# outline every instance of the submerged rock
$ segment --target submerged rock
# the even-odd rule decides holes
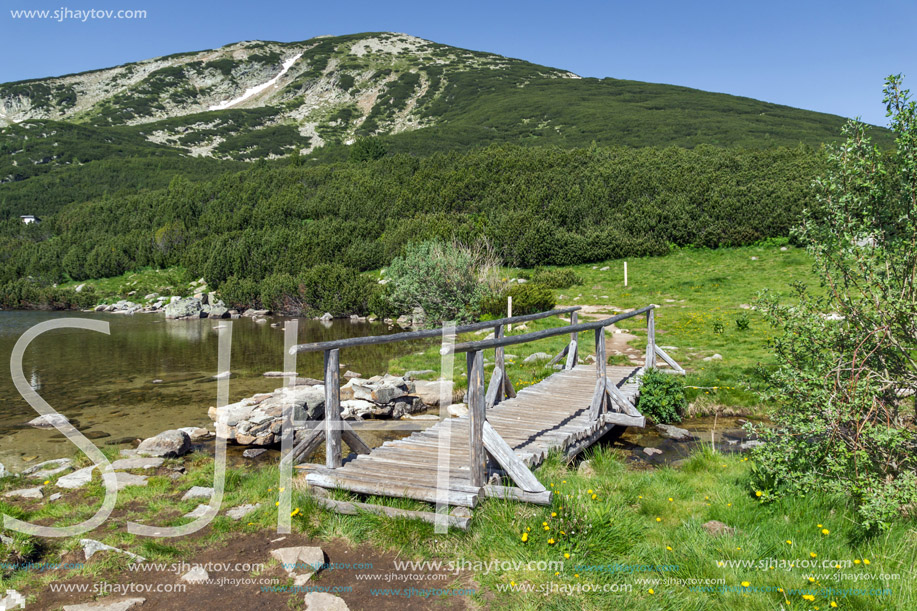
[[[655,429],[659,432],[662,437],[670,439],[682,441],[685,440],[689,440],[693,438],[692,434],[688,430],[671,425],[661,424],[656,424]]]
[[[40,429],[51,429],[68,423],[69,419],[65,416],[61,414],[50,414],[40,416],[28,422],[28,425]]]

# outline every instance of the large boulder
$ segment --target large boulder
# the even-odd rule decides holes
[[[414,390],[412,394],[416,395],[426,406],[439,406],[441,399],[444,394],[448,404],[452,404],[453,389],[453,385],[451,381],[444,380],[432,381],[423,381],[419,380],[414,382]]]
[[[215,305],[213,306],[207,306],[207,317],[211,319],[219,319],[230,318],[229,310],[225,306]]]
[[[201,299],[194,297],[174,301],[165,306],[164,310],[167,319],[189,318],[201,316],[202,308],[203,305]]]
[[[137,448],[138,454],[142,455],[160,457],[166,458],[183,456],[192,450],[190,437],[184,431],[176,430],[170,430],[161,433],[154,437],[144,440]]]

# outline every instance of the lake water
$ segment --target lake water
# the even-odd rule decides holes
[[[236,320],[166,320],[162,314],[119,315],[64,312],[13,312],[0,312],[0,359],[4,364],[0,378],[0,462],[13,471],[40,460],[71,456],[78,450],[55,430],[37,430],[24,424],[38,415],[15,390],[8,366],[14,344],[25,331],[37,323],[53,319],[84,318],[103,320],[110,324],[110,335],[87,330],[67,329],[49,331],[35,339],[24,354],[23,371],[33,388],[57,411],[67,416],[78,429],[99,445],[124,445],[176,427],[204,426],[214,430],[206,410],[216,403],[218,342],[217,325],[232,323],[230,398],[233,402],[260,392],[269,392],[283,385],[283,378],[264,378],[264,371],[283,371],[284,318],[270,318],[278,327],[244,318]],[[341,361],[349,369],[367,376],[384,373],[391,358],[422,349],[417,342],[351,348],[341,353]],[[382,323],[324,322],[300,318],[298,342],[303,343],[396,332]],[[300,376],[323,378],[322,353],[299,354],[296,368]]]

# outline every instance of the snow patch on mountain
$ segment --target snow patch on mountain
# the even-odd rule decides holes
[[[282,63],[282,69],[276,76],[264,83],[248,89],[239,97],[212,105],[207,109],[211,111],[220,110],[232,107],[245,101],[275,85],[304,54],[300,53]]]

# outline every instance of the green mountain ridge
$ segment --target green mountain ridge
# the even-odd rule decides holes
[[[487,142],[584,146],[595,140],[600,144],[646,146],[716,144],[726,146],[816,145],[835,137],[844,118],[688,87],[612,79],[582,78],[570,72],[498,55],[450,47],[404,34],[382,32],[318,38],[292,43],[245,41],[212,50],[183,53],[73,75],[0,84],[0,127],[36,120],[53,120],[102,128],[121,127],[137,141],[162,145],[190,155],[242,160],[278,157],[297,149],[305,155],[325,145],[347,145],[359,136],[423,133],[411,142],[432,137],[430,128],[443,128],[449,141],[466,146],[483,138]],[[273,81],[277,82],[245,98],[246,93]],[[463,139],[456,134],[464,129],[475,133]]]

